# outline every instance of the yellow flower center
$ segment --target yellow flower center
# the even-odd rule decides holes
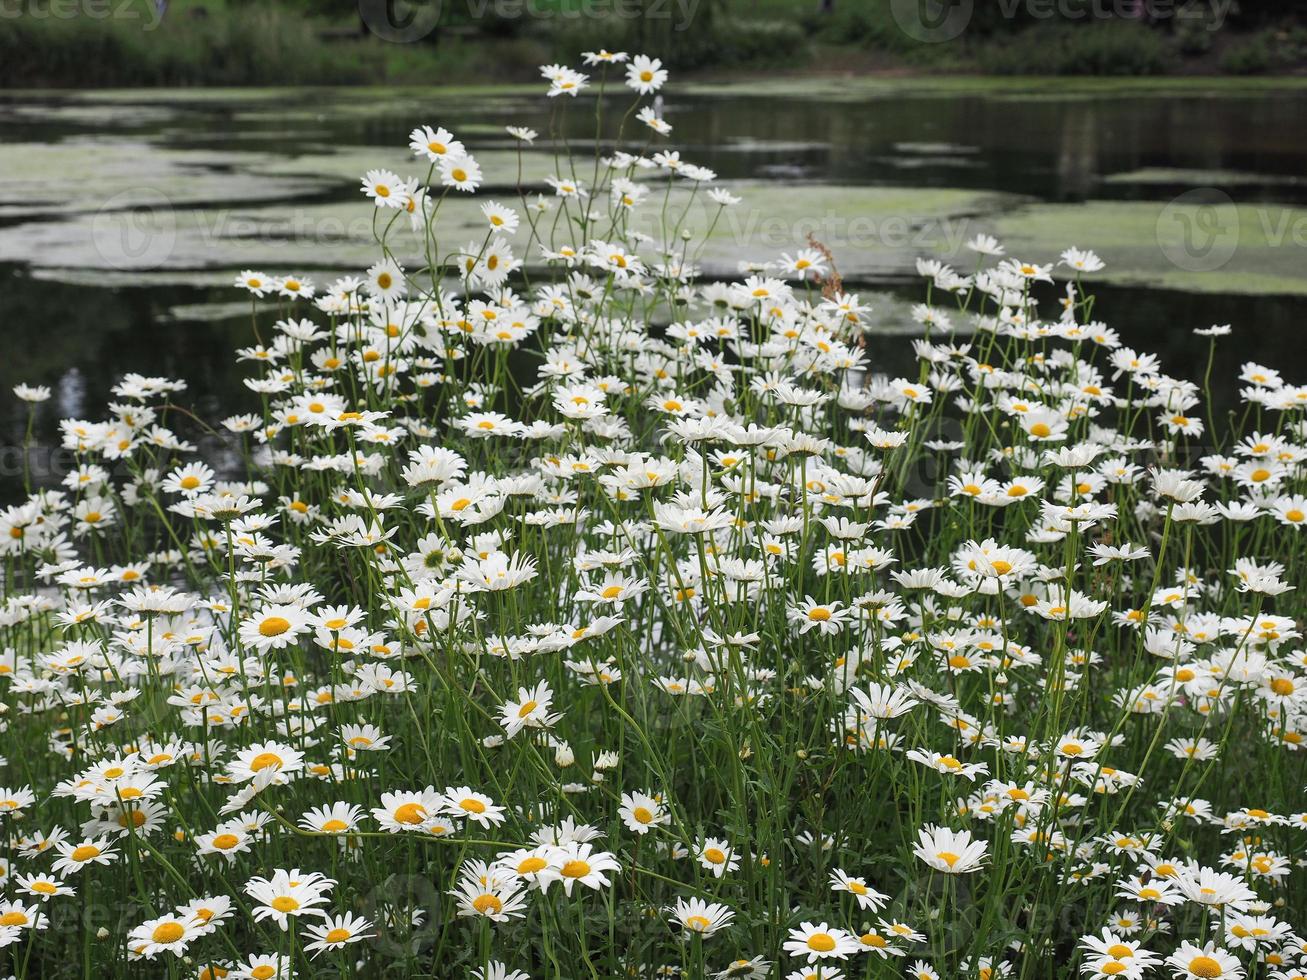
[[[421,824],[426,818],[427,812],[421,804],[411,802],[402,805],[395,810],[394,817],[396,822],[413,825]]]
[[[561,870],[562,875],[568,878],[578,879],[584,877],[590,873],[591,867],[586,861],[579,859],[568,860],[562,867]]]
[[[279,616],[271,616],[262,621],[258,628],[259,633],[264,636],[271,638],[282,634],[289,630],[291,625],[287,619]]]
[[[492,894],[485,893],[473,900],[472,905],[478,912],[484,915],[495,914],[500,913],[503,907],[502,901],[496,896]]]
[[[185,935],[185,927],[174,921],[167,921],[156,926],[151,935],[153,942],[161,944],[175,943]]]
[[[266,752],[258,755],[251,761],[250,766],[251,771],[258,772],[270,767],[281,768],[283,761],[277,754],[270,752]]]
[[[835,949],[837,944],[835,939],[830,934],[822,932],[817,932],[808,937],[806,944],[808,948],[816,952],[829,952]]]

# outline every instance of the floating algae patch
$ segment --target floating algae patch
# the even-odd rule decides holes
[[[1091,247],[1108,263],[1106,269],[1085,278],[1096,281],[1207,293],[1307,295],[1307,209],[1288,205],[1219,203],[1183,197],[1176,201],[1093,201],[1076,204],[1030,204],[1015,211],[978,222],[978,229],[995,234],[1007,245],[1008,254],[1042,262],[1070,244]]]
[[[893,157],[877,157],[875,162],[880,165],[898,170],[920,170],[938,168],[956,168],[973,169],[982,165],[976,158],[965,157],[927,156],[915,156]]]
[[[114,129],[143,129],[160,126],[173,120],[179,114],[176,108],[163,104],[104,106],[63,100],[76,97],[73,93],[59,92],[55,101],[33,99],[31,92],[23,92],[23,101],[9,101],[14,97],[12,93],[0,93],[0,120],[7,124],[35,124],[83,130]]]
[[[109,268],[66,268],[54,266],[27,269],[26,277],[34,281],[68,286],[107,289],[143,288],[148,289],[202,289],[231,287],[236,269],[230,271],[208,270],[120,270]],[[248,314],[249,304],[244,303],[243,308]]]
[[[800,153],[830,149],[830,143],[821,141],[770,140],[747,137],[728,137],[711,148],[717,152],[748,154],[755,153]]]
[[[252,177],[240,170],[273,159],[266,154],[235,151],[215,152],[166,148],[144,141],[118,139],[82,138],[50,143],[0,143],[0,214],[12,216],[108,209],[165,208],[203,203],[276,200],[321,190],[325,183],[320,179]]]
[[[831,250],[841,275],[849,282],[873,282],[911,274],[919,254],[958,254],[974,231],[975,218],[1018,206],[1029,199],[1016,195],[966,189],[819,185],[779,187],[774,184],[740,182],[731,189],[744,199],[741,204],[717,214],[716,208],[704,204],[693,211],[687,225],[696,237],[713,225],[702,260],[708,269],[734,272],[741,261],[771,258],[809,246],[810,235]]]
[[[410,150],[402,148],[347,147],[342,149],[265,159],[250,168],[251,173],[263,176],[337,182],[357,187],[364,174],[371,169],[388,169],[403,177],[425,178],[432,164],[424,158],[418,160]],[[509,150],[477,151],[475,158],[484,175],[483,187],[513,188],[519,183],[534,190],[544,186],[545,178],[566,172],[567,158],[539,151],[523,151],[520,155],[520,179],[518,152]],[[589,184],[590,170],[577,177]],[[432,174],[432,180],[438,190],[439,174]]]
[[[123,273],[253,266],[282,271],[330,268],[365,268],[377,258],[375,236],[394,217],[389,239],[396,256],[411,267],[421,263],[422,245],[403,213],[373,209],[360,200],[231,208],[72,215],[68,220],[33,222],[0,228],[0,261],[63,269],[113,269]],[[809,246],[809,234],[831,248],[843,276],[850,282],[896,279],[910,273],[918,254],[960,250],[976,216],[1025,201],[1015,196],[965,190],[823,185],[779,187],[773,184],[743,182],[725,185],[744,199],[739,206],[721,209],[679,181],[671,196],[670,214],[689,206],[682,224],[663,227],[658,207],[634,212],[631,229],[671,241],[685,231],[697,238],[712,230],[702,249],[689,257],[711,275],[734,275],[742,261],[773,258]],[[477,198],[448,198],[441,204],[437,225],[441,255],[483,240],[487,229]],[[549,242],[554,224],[566,220],[556,200],[554,210],[539,217],[537,241]],[[525,219],[515,235],[507,236],[521,256],[531,231]],[[531,267],[540,263],[538,247],[525,257]]]
[[[306,90],[289,87],[187,87],[151,89],[129,88],[114,88],[80,92],[71,96],[65,90],[54,90],[50,94],[68,97],[77,101],[98,105],[148,105],[158,103],[185,105],[223,104],[237,102],[251,104],[265,102],[290,108],[305,102]],[[40,95],[42,90],[34,90],[29,94]]]
[[[887,98],[950,98],[968,96],[1048,101],[1094,98],[1129,98],[1174,95],[1189,98],[1218,97],[1260,97],[1280,91],[1300,93],[1307,89],[1307,77],[1099,77],[1088,76],[1068,77],[941,75],[925,76],[855,75],[794,76],[776,75],[723,82],[684,82],[677,86],[682,95],[734,97],[756,96],[771,99],[794,99],[844,103]]]
[[[477,89],[441,88],[413,89],[348,88],[301,90],[275,90],[258,93],[255,99],[245,99],[243,90],[221,90],[222,98],[213,100],[213,104],[233,108],[233,120],[240,123],[299,121],[322,119],[354,123],[381,120],[403,120],[404,133],[427,118],[435,125],[437,112],[443,117],[452,111],[466,113],[470,97],[475,97],[478,114],[483,116],[488,113],[520,114],[523,109],[533,114],[540,108],[528,100],[522,91],[510,85]],[[502,128],[482,122],[476,124],[481,132],[503,132]],[[456,134],[461,138],[473,132],[461,123]]]
[[[170,307],[157,318],[160,322],[217,322],[250,316],[251,304],[247,301],[180,304]]]
[[[1048,262],[1070,243],[1094,248],[1109,264],[1089,280],[1209,293],[1307,295],[1307,210],[1291,206],[1115,201],[1049,205],[1025,196],[968,189],[734,182],[723,185],[743,199],[740,205],[723,209],[679,181],[671,192],[668,213],[687,212],[680,224],[663,225],[661,208],[644,208],[632,214],[631,230],[672,242],[687,232],[698,244],[687,258],[710,276],[735,275],[742,262],[774,259],[810,245],[810,235],[831,250],[841,274],[850,285],[898,281],[913,275],[917,256],[935,256],[967,273],[975,260],[964,244],[982,232],[998,235],[1013,256]],[[393,220],[388,238],[395,255],[411,269],[423,264],[422,245],[403,213],[371,209],[362,198],[338,201],[241,205],[237,207],[102,212],[0,227],[0,261],[61,270],[106,269],[127,275],[258,266],[271,271],[365,268],[376,260],[376,236]],[[486,237],[481,197],[450,197],[442,202],[437,227],[442,258]],[[553,210],[538,217],[538,235],[530,253],[523,254],[531,232],[527,220],[508,239],[530,269],[540,267],[539,241],[550,242],[553,228],[566,220],[557,199],[550,199]],[[295,181],[325,170],[315,159]],[[285,176],[280,160],[259,180]],[[598,226],[594,237],[605,237],[609,230]]]
[[[219,133],[200,130],[193,124],[182,127],[167,127],[159,130],[154,136],[159,142],[182,146],[208,148],[217,146],[228,147],[235,145],[250,144],[267,148],[266,152],[285,153],[287,145],[301,148],[316,146],[326,148],[333,140],[333,131],[329,126],[323,125],[315,127],[307,124],[299,128],[263,129],[248,128],[223,130]]]
[[[1255,173],[1246,171],[1151,167],[1105,175],[1101,179],[1104,184],[1113,185],[1163,186],[1184,185],[1195,187],[1239,188],[1250,187],[1307,187],[1307,179],[1296,175]]]
[[[950,157],[967,154],[975,154],[980,152],[979,147],[968,145],[940,142],[897,142],[892,145],[892,149],[898,153],[921,156],[939,156]]]
[[[73,215],[66,220],[30,222],[0,228],[0,262],[63,269],[109,269],[124,274],[253,266],[281,272],[327,268],[363,269],[376,261],[378,249],[374,236],[391,219],[396,219],[390,238],[395,255],[411,266],[420,262],[421,240],[411,231],[408,215],[395,211],[376,211],[361,198],[357,201],[305,204],[289,208],[283,204],[227,208],[160,209]],[[442,253],[483,237],[486,225],[476,200],[450,200],[441,209]]]

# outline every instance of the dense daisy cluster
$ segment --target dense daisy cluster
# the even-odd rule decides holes
[[[223,450],[197,451],[215,432],[177,407],[184,381],[128,375],[102,419],[60,423],[78,467],[1,512],[0,688],[6,737],[0,946],[16,976],[314,977],[639,978],[1067,977],[1300,978],[1307,966],[1303,935],[1307,660],[1295,590],[1307,513],[1307,392],[1264,365],[1245,365],[1241,428],[1211,427],[1211,391],[1176,377],[1097,320],[1082,278],[1103,262],[1075,248],[1048,266],[1012,258],[986,235],[970,242],[970,271],[925,259],[912,376],[879,372],[873,311],[841,287],[832,256],[820,244],[741,271],[738,282],[700,282],[685,215],[702,192],[716,214],[739,203],[707,170],[646,145],[673,130],[645,99],[667,81],[657,60],[596,51],[585,68],[544,68],[558,113],[596,85],[595,123],[609,154],[584,162],[558,144],[550,194],[481,203],[485,231],[468,244],[442,239],[441,205],[481,186],[482,168],[453,133],[426,125],[410,134],[417,178],[374,169],[362,180],[381,256],[366,273],[327,284],[246,269],[235,283],[252,297],[247,406],[219,423]],[[18,386],[35,412],[50,390]],[[1214,353],[1225,326],[1197,331]],[[538,134],[509,130],[524,152]]]

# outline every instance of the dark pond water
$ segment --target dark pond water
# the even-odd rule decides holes
[[[683,157],[713,167],[726,180],[770,181],[779,189],[814,183],[998,191],[1049,202],[1163,200],[1194,187],[1219,187],[1237,202],[1307,203],[1307,88],[1192,95],[1140,88],[1094,93],[1034,81],[1025,91],[874,92],[831,100],[822,94],[752,95],[740,90],[668,97],[663,108]],[[0,320],[8,351],[0,360],[0,431],[11,448],[22,436],[23,414],[7,393],[17,381],[52,385],[57,396],[39,411],[38,436],[50,444],[58,416],[100,413],[112,385],[127,371],[186,377],[192,386],[182,401],[209,419],[250,404],[229,352],[250,339],[247,320],[177,316],[175,310],[229,303],[236,297],[213,277],[99,276],[70,255],[31,255],[43,275],[33,275],[26,261],[0,265]],[[333,91],[324,93],[154,93],[98,100],[75,94],[0,93],[0,153],[9,144],[66,146],[129,143],[203,153],[255,150],[290,157],[313,150],[403,146],[412,124],[438,120],[479,149],[507,145],[502,126],[527,124],[541,132],[544,146],[562,133],[581,143],[593,135],[593,119],[580,104],[551,116],[537,96],[442,96],[436,94]],[[1293,380],[1307,381],[1307,348],[1298,340],[1307,312],[1306,288],[1251,295],[1227,291],[1197,292],[1118,285],[1099,287],[1099,312],[1130,344],[1159,352],[1169,373],[1199,376],[1207,347],[1190,330],[1216,322],[1235,323],[1239,339],[1217,369],[1216,381],[1231,386],[1240,360],[1257,359],[1277,365]],[[54,203],[45,211],[11,172],[24,166],[21,157],[0,168],[0,236],[31,221],[62,221]],[[906,339],[897,335],[873,344],[881,368],[897,372],[912,358]],[[356,178],[306,188],[303,201],[348,200],[356,196]],[[48,176],[50,181],[73,180],[93,202],[99,191],[94,166]],[[882,278],[862,289],[917,300],[916,285]],[[13,468],[6,459],[0,479],[11,497]],[[321,265],[333,269],[330,246],[323,245]],[[231,165],[232,178],[243,178],[241,164]]]
[[[1097,95],[1060,80],[1042,80],[1025,90],[959,91],[913,96],[909,90],[839,102],[804,96],[750,96],[733,87],[727,94],[668,95],[663,115],[676,126],[673,144],[688,158],[715,169],[723,178],[825,181],[846,184],[980,188],[1032,195],[1049,200],[1154,196],[1193,185],[1191,179],[1164,171],[1232,172],[1250,176],[1238,185],[1238,199],[1307,201],[1307,87],[1214,94],[1207,88],[1190,96],[1169,87],[1151,95],[1145,85]],[[545,146],[556,136],[584,146],[594,135],[593,116],[581,101],[559,114],[538,97],[410,95],[331,89],[325,96],[311,92],[223,94],[196,100],[191,93],[145,93],[96,104],[50,95],[0,92],[0,142],[57,141],[97,134],[140,138],[178,148],[224,150],[254,147],[290,155],[305,152],[306,145],[395,146],[418,120],[435,119],[476,147],[511,146],[502,131],[507,124],[537,128]],[[1143,182],[1127,179],[1142,170],[1157,170]],[[610,99],[614,117],[623,107]]]

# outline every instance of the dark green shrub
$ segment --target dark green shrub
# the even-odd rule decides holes
[[[1277,59],[1274,47],[1269,37],[1265,35],[1257,35],[1232,44],[1220,57],[1220,66],[1223,71],[1234,74],[1260,74],[1271,70],[1275,64]]]
[[[979,48],[976,59],[983,71],[999,74],[1072,75],[1147,75],[1165,73],[1172,65],[1176,56],[1166,38],[1158,32],[1139,24],[1106,22],[1071,25],[1053,25],[1029,28],[1009,39],[994,38]]]
[[[722,17],[713,19],[709,25],[694,24],[687,27],[663,20],[653,23],[617,18],[586,18],[573,21],[561,20],[552,24],[551,39],[556,58],[575,61],[578,50],[595,50],[602,47],[642,52],[661,59],[670,68],[682,70],[720,67],[801,65],[807,56],[808,42],[800,25],[794,21],[738,20]]]

